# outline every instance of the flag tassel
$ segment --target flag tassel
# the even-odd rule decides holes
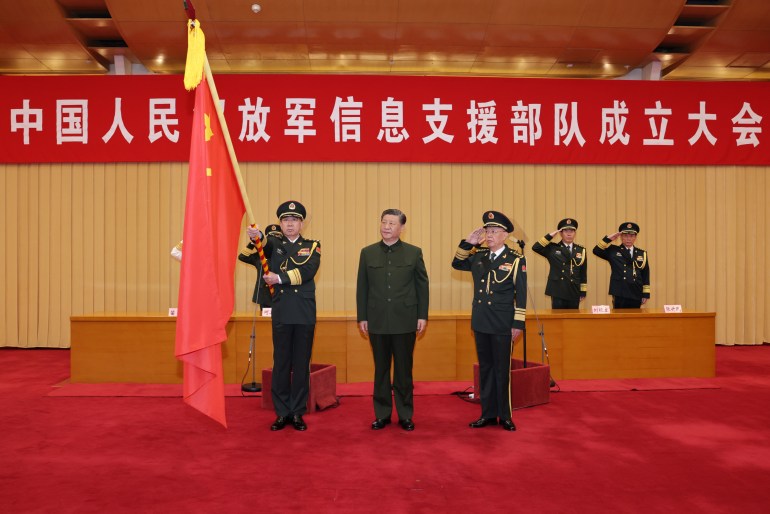
[[[206,59],[205,42],[205,36],[197,20],[188,19],[188,48],[184,78],[184,85],[187,91],[194,89],[202,80],[204,65]]]

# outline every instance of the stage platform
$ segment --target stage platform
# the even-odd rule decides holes
[[[587,379],[685,377],[713,377],[715,370],[715,313],[701,312],[667,313],[657,310],[617,310],[610,314],[595,315],[585,311],[540,311],[537,317],[527,312],[527,357],[530,362],[541,362],[543,338],[548,350],[552,376],[556,379]],[[71,381],[77,383],[125,382],[132,383],[181,383],[183,366],[174,358],[175,318],[159,313],[99,313],[71,317]],[[442,311],[430,313],[427,332],[417,340],[414,358],[414,379],[420,381],[472,381],[476,357],[469,311]],[[344,312],[319,313],[312,362],[336,365],[338,384],[372,381],[373,365],[369,343],[359,332],[354,314]],[[254,329],[256,344],[255,356],[257,375],[272,365],[272,332],[269,318],[254,318],[248,313],[236,313],[227,325],[228,338],[222,345],[225,383],[240,383],[247,372],[250,335]],[[514,356],[522,359],[523,342],[515,345]]]

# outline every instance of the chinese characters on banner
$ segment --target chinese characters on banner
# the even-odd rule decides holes
[[[757,82],[682,82],[434,77],[307,75],[224,75],[217,78],[226,116],[240,161],[322,161],[602,164],[693,164],[770,165],[770,84]],[[0,77],[3,94],[0,99],[2,162],[139,162],[186,161],[189,148],[193,95],[180,91],[180,76],[107,76],[103,77]]]

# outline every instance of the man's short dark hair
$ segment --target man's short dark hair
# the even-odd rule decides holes
[[[407,217],[401,210],[397,209],[387,209],[382,212],[381,220],[387,215],[392,215],[398,217],[400,224],[405,225],[407,221]]]

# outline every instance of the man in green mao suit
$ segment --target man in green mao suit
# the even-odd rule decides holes
[[[422,334],[427,324],[429,297],[429,283],[421,249],[400,240],[400,235],[406,222],[406,216],[399,209],[387,209],[382,213],[380,227],[381,241],[363,248],[360,257],[357,284],[357,318],[361,332],[370,339],[375,365],[373,400],[376,419],[370,427],[375,430],[381,429],[391,422],[392,406],[394,396],[400,426],[407,431],[414,431],[413,414],[413,353],[417,334]],[[392,385],[390,379],[391,359],[394,368]]]

